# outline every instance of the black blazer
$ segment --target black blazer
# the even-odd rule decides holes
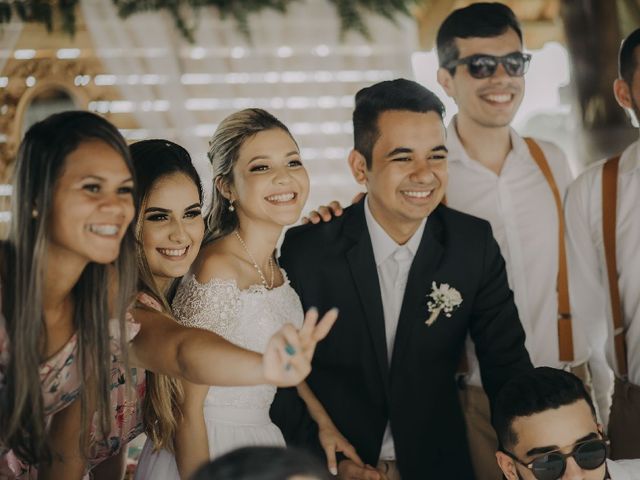
[[[339,429],[353,445],[366,463],[376,466],[386,424],[390,421],[395,447],[397,464],[403,479],[473,479],[464,421],[458,398],[455,375],[468,332],[474,341],[485,391],[491,399],[509,378],[532,367],[524,345],[525,337],[507,280],[504,262],[488,222],[440,205],[428,218],[421,242],[410,270],[397,329],[391,364],[388,364],[382,302],[372,246],[361,201],[345,210],[344,214],[328,223],[298,227],[287,231],[280,260],[305,308],[317,306],[321,313],[334,306],[340,309],[339,318],[326,339],[319,343],[313,361],[313,369],[307,381]],[[280,389],[272,407],[272,420],[281,427],[288,442],[320,451],[316,432],[301,401],[288,389]],[[433,283],[447,283],[461,293],[463,301],[450,318],[441,313],[431,327],[424,324],[428,317],[427,296],[431,291]]]

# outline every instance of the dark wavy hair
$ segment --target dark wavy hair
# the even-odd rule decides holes
[[[561,370],[548,367],[538,367],[515,377],[506,383],[499,392],[493,405],[492,422],[498,438],[500,448],[509,449],[519,442],[516,433],[512,427],[515,420],[519,417],[525,417],[551,409],[556,409],[562,406],[570,405],[581,400],[587,401],[595,421],[596,415],[594,404],[583,383],[578,377],[571,373]]]
[[[243,447],[222,456],[199,469],[191,480],[284,480],[296,476],[303,476],[315,480],[327,480],[331,478],[326,469],[319,461],[308,452],[292,448],[266,447]]]
[[[8,240],[2,244],[2,307],[6,321],[11,353],[4,386],[0,390],[0,445],[13,449],[20,458],[31,464],[50,461],[51,455],[45,439],[45,415],[39,372],[42,346],[46,339],[43,305],[45,271],[50,234],[54,192],[69,155],[86,141],[101,141],[113,148],[122,158],[133,175],[133,169],[127,144],[117,129],[103,117],[84,111],[69,111],[53,115],[33,125],[27,132],[19,148],[14,175],[10,231]],[[119,257],[110,265],[88,263],[72,291],[74,300],[73,323],[78,337],[78,354],[77,363],[83,384],[79,392],[82,404],[82,425],[89,427],[91,420],[87,407],[90,401],[95,402],[98,436],[109,431],[112,417],[110,411],[111,353],[108,323],[111,318],[117,318],[123,333],[126,313],[136,289],[135,243],[133,228],[130,224],[123,238]],[[128,366],[126,335],[121,335],[122,362]],[[82,430],[81,441],[84,446],[87,432]],[[115,285],[115,291],[109,290],[108,285]],[[35,207],[37,215],[32,214]]]

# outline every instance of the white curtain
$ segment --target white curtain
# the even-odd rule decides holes
[[[289,126],[301,147],[312,182],[309,207],[334,199],[348,201],[358,187],[351,178],[346,162],[347,153],[352,145],[351,116],[355,91],[378,81],[400,77],[412,78],[411,55],[418,48],[416,27],[413,18],[400,18],[397,25],[372,15],[365,19],[374,38],[370,43],[353,32],[340,42],[339,21],[334,7],[327,0],[311,0],[294,2],[285,16],[273,11],[265,11],[250,18],[251,43],[240,33],[232,19],[222,20],[214,8],[203,8],[198,13],[195,44],[188,44],[174,27],[172,18],[165,12],[141,13],[124,20],[118,17],[111,2],[102,0],[82,0],[83,13],[97,50],[104,63],[106,78],[120,88],[124,104],[97,105],[95,109],[131,109],[140,124],[141,130],[126,132],[130,138],[170,138],[185,146],[190,151],[207,187],[211,182],[206,153],[208,141],[220,121],[235,110],[254,106],[267,109]]]

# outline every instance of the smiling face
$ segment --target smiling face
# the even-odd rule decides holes
[[[298,147],[289,134],[281,129],[275,128],[257,133],[244,142],[239,151],[238,159],[233,169],[233,184],[227,189],[225,196],[233,201],[241,223],[247,219],[282,226],[291,225],[297,221],[308,196],[309,180],[306,170],[302,164]]]
[[[484,79],[476,79],[470,75],[465,65],[457,66],[453,76],[444,68],[438,69],[438,80],[448,95],[455,100],[459,110],[458,116],[483,127],[503,127],[510,124],[518,109],[522,100],[524,92],[524,77],[510,77],[500,63],[494,75]],[[459,52],[459,58],[463,58],[477,54],[485,54],[499,56],[522,51],[522,45],[517,33],[510,28],[504,33],[494,37],[486,37],[456,38],[455,42]]]
[[[367,169],[364,157],[358,151],[352,151],[349,160],[353,175],[358,182],[367,186],[369,206],[375,218],[390,236],[400,243],[407,239],[416,231],[423,219],[433,211],[443,198],[447,183],[447,150],[445,146],[445,130],[440,116],[434,112],[422,113],[403,110],[389,110],[380,114],[377,121],[379,136],[373,147],[371,169]]]
[[[158,179],[151,189],[144,207],[142,229],[142,241],[145,254],[151,272],[161,288],[173,279],[185,275],[198,254],[204,233],[204,224],[201,214],[201,207],[198,189],[191,178],[182,173],[174,173]]]
[[[90,140],[82,143],[66,157],[62,173],[56,184],[53,196],[49,250],[49,256],[67,261],[94,262],[103,264],[112,262],[118,257],[121,241],[134,215],[132,175],[120,154],[107,144],[98,140]]]
[[[512,427],[519,440],[515,446],[510,447],[511,452],[519,459],[525,463],[530,463],[536,458],[548,452],[560,450],[563,454],[573,450],[575,444],[587,440],[601,438],[601,434],[588,404],[583,400],[579,400],[574,403],[525,417],[519,417],[513,423]],[[567,465],[562,480],[604,480],[606,473],[606,463],[593,470],[584,469],[578,466],[573,457],[566,458]],[[517,463],[505,454],[498,451],[497,455],[500,466],[508,479],[516,479],[535,480],[533,473],[525,467]]]

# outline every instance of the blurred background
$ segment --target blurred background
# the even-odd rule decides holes
[[[352,143],[351,115],[355,91],[378,81],[400,77],[415,79],[437,93],[447,105],[447,122],[457,109],[436,83],[437,60],[433,45],[438,26],[452,10],[475,2],[458,0],[34,0],[0,2],[0,232],[7,229],[11,174],[17,147],[28,126],[52,113],[71,108],[87,109],[101,114],[118,126],[129,141],[150,138],[168,138],[188,148],[207,188],[212,183],[207,158],[208,141],[220,121],[233,111],[252,106],[268,109],[290,127],[299,144],[313,184],[307,208],[335,199],[348,203],[358,188],[347,169],[346,158]],[[617,73],[617,52],[621,39],[640,24],[640,0],[505,0],[522,22],[526,50],[534,55],[526,81],[526,94],[513,126],[521,133],[554,141],[564,149],[576,174],[590,162],[620,150],[638,135],[612,95],[612,83]]]

